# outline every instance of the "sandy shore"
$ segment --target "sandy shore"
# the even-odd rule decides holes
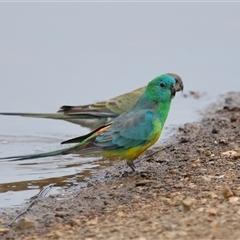
[[[19,212],[11,210],[5,210],[0,216],[0,239],[114,239],[228,239],[240,239],[240,233],[240,133],[240,92],[226,94],[215,105],[210,105],[201,121],[194,123],[188,123],[180,127],[171,139],[171,144],[152,149],[147,152],[144,161],[140,161],[135,165],[143,173],[132,175],[122,174],[126,168],[123,162],[116,162],[110,167],[99,170],[93,178],[88,180],[88,184],[84,187],[75,189],[72,193],[35,200],[28,211],[24,214],[10,227],[8,225]]]

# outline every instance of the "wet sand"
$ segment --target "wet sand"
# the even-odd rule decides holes
[[[111,167],[102,167],[96,170],[92,177],[86,179],[81,187],[74,187],[61,194],[44,197],[44,193],[36,199],[32,199],[28,211],[18,218],[16,222],[10,227],[8,225],[27,205],[18,208],[6,209],[0,212],[0,239],[7,239],[141,239],[239,239],[240,235],[239,223],[240,219],[240,162],[240,92],[236,93],[232,92],[221,97],[218,102],[209,106],[200,122],[187,123],[177,129],[173,137],[168,140],[170,144],[149,150],[136,164],[138,170],[142,172],[134,175],[126,173],[127,169],[123,161],[113,162]]]

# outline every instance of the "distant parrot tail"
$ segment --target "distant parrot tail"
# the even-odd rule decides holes
[[[6,157],[0,158],[0,160],[17,161],[27,160],[32,159],[48,157],[60,155],[65,154],[63,153],[67,151],[72,148],[70,147],[71,148],[66,148],[53,151],[42,153],[35,154],[21,155]]]
[[[67,112],[60,112],[60,111],[56,113],[31,113],[11,112],[0,112],[0,115],[11,116],[17,116],[35,118],[50,119],[67,121],[76,124],[83,126],[81,127],[86,127],[91,129],[92,130],[97,128],[111,121],[114,118],[118,115],[110,112],[101,112],[93,111],[85,112],[85,111],[73,113],[68,114]]]
[[[47,118],[52,119],[65,120],[69,118],[70,117],[62,113],[29,113],[13,112],[0,112],[0,115],[13,116],[29,117],[36,118]],[[73,117],[74,119],[74,116]]]

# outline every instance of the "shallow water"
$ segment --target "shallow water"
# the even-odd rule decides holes
[[[180,93],[175,98],[162,136],[158,144],[163,143],[171,133],[172,127],[200,118],[199,111],[203,109],[221,93],[240,90],[240,69],[238,65],[240,58],[240,20],[239,16],[240,4],[226,3],[127,3],[76,3],[69,4],[58,3],[38,4],[24,3],[20,4],[0,4],[0,27],[1,31],[0,46],[0,112],[55,112],[62,104],[87,104],[95,101],[107,99],[147,84],[152,78],[163,73],[172,72],[179,74],[183,78],[186,94],[191,90],[207,93],[201,99],[195,99],[190,97],[186,98]],[[101,162],[94,158],[84,159],[72,155],[21,162],[0,162],[0,207],[7,207],[20,204],[25,200],[38,193],[41,188],[51,183],[57,183],[51,193],[61,191],[62,188],[80,183],[90,174],[92,168],[97,168]],[[61,141],[87,133],[87,129],[62,121],[0,116],[0,157],[57,149]]]

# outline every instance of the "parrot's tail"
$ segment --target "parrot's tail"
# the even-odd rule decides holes
[[[89,128],[93,130],[113,120],[113,118],[117,117],[119,115],[109,112],[100,112],[94,111],[84,112],[85,111],[77,113],[72,113],[70,114],[62,112],[52,113],[30,113],[10,112],[0,112],[0,115],[13,116],[17,116],[35,118],[50,119],[59,120],[63,120],[69,122]]]
[[[40,158],[56,156],[60,155],[64,155],[73,153],[86,155],[90,156],[99,156],[105,150],[100,147],[94,145],[93,142],[94,140],[98,135],[99,134],[111,126],[109,124],[100,127],[85,135],[71,139],[68,140],[61,143],[62,144],[76,143],[75,145],[65,148],[53,151],[35,154],[22,155],[18,155],[14,156],[0,158],[0,160],[17,161]]]
[[[70,117],[69,115],[66,115],[62,113],[29,113],[13,112],[0,112],[0,115],[13,116],[29,117],[36,118],[46,118],[53,119],[66,120],[70,118],[74,118],[77,116],[74,116],[74,115]]]
[[[71,149],[71,147],[69,148],[65,148],[53,151],[41,153],[36,154],[20,155],[15,156],[5,157],[0,158],[0,160],[17,161],[27,160],[32,159],[48,157],[60,155],[62,155],[67,151],[70,149]]]

